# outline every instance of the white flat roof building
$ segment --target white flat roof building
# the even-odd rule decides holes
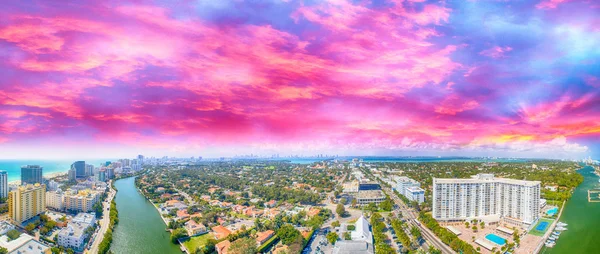
[[[425,192],[422,188],[418,187],[409,187],[405,189],[405,196],[408,200],[413,201],[415,201],[420,204],[424,202],[425,200],[424,195],[425,197]]]
[[[27,234],[23,233],[17,238],[13,240],[9,240],[7,235],[0,236],[0,246],[7,249],[9,254],[37,254],[46,253],[50,247],[41,243],[37,241],[31,236]]]
[[[495,178],[493,174],[480,174],[467,179],[451,179],[433,178],[433,208],[432,215],[436,220],[445,221],[455,221],[473,219],[494,215],[506,218],[513,222],[516,221],[525,225],[530,225],[539,218],[540,205],[540,181],[529,181],[499,178]]]

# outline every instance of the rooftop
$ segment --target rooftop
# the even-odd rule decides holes
[[[365,190],[363,191],[359,191],[358,194],[358,198],[385,198],[385,194],[380,190]]]
[[[8,237],[5,235],[0,236],[0,246],[6,248],[8,251],[8,253],[13,253],[11,252],[22,254],[27,254],[42,253],[46,251],[49,247],[37,241],[31,236],[27,234],[23,233],[17,239],[9,241]]]
[[[513,179],[503,178],[498,178],[491,174],[479,174],[468,178],[433,178],[434,185],[436,183],[487,183],[494,182],[501,183],[518,185],[527,186],[533,187],[542,183],[539,181],[530,181]]]

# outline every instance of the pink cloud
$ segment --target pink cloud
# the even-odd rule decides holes
[[[496,46],[489,49],[481,51],[479,54],[485,56],[487,56],[493,58],[500,58],[505,57],[505,54],[513,50],[512,49],[512,48],[507,46],[505,47]]]

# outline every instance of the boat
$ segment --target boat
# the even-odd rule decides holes
[[[569,225],[567,223],[559,222],[557,224],[558,227],[565,227]]]
[[[552,233],[553,236],[557,236],[558,237],[561,233],[556,231]]]
[[[554,236],[551,236],[547,239],[554,241],[558,239],[558,238]]]
[[[554,229],[558,231],[564,231],[568,229],[564,227],[558,227]]]

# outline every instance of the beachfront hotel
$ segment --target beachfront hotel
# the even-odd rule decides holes
[[[433,178],[433,216],[436,220],[443,221],[458,221],[474,219],[481,219],[488,221],[503,219],[507,222],[522,226],[529,226],[539,218],[540,186],[540,181],[529,181],[500,178],[495,178],[493,174],[479,174],[467,179],[455,179]]]

